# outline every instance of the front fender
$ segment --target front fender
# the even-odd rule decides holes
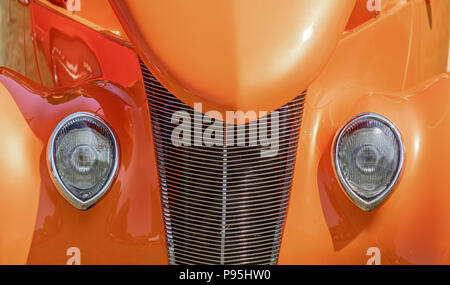
[[[152,144],[153,140],[149,122],[150,118],[142,81],[137,81],[127,88],[107,81],[89,81],[73,87],[57,89],[43,87],[8,69],[0,68],[0,113],[2,134],[8,134],[0,139],[0,178],[2,182],[0,193],[0,212],[2,216],[0,224],[0,263],[19,264],[60,264],[73,263],[72,253],[77,251],[80,264],[167,264],[167,250],[164,236],[155,158]],[[86,211],[77,210],[59,194],[52,180],[48,167],[47,149],[51,134],[59,122],[69,115],[80,111],[89,112],[103,118],[115,132],[120,151],[118,174],[107,193],[93,207]],[[137,67],[138,61],[136,57],[133,62]]]
[[[448,1],[409,1],[399,3],[377,17],[350,31],[342,40],[324,70],[309,88],[305,106],[291,196],[279,258],[279,264],[367,264],[374,247],[379,248],[382,264],[450,264],[449,246],[450,234],[450,210],[448,206],[450,185],[450,167],[447,162],[450,158],[450,122],[449,107],[450,80],[446,65],[448,50]],[[378,113],[389,119],[397,126],[403,138],[405,150],[405,164],[399,182],[385,202],[371,212],[363,212],[349,199],[342,190],[332,168],[331,157],[332,144],[336,132],[353,117],[364,112]],[[429,19],[427,11],[431,9],[433,17]]]
[[[0,132],[1,136],[0,143],[0,180],[2,184],[0,191],[0,237],[0,264],[25,264],[31,244],[38,210],[40,187],[40,177],[39,168],[34,166],[39,165],[40,155],[43,144],[34,134],[19,109],[9,91],[0,82]]]
[[[380,250],[382,264],[450,264],[449,246],[450,232],[450,208],[448,204],[450,200],[450,165],[448,161],[450,157],[450,74],[441,74],[413,89],[397,93],[373,92],[366,93],[359,89],[347,90],[340,96],[335,96],[325,104],[308,104],[305,108],[305,114],[301,139],[295,173],[292,193],[279,260],[279,264],[365,264],[370,257],[370,248],[375,247]],[[362,211],[345,195],[333,171],[330,154],[334,136],[341,126],[355,116],[365,112],[378,113],[391,120],[401,132],[405,150],[405,162],[402,175],[397,185],[386,201],[371,212]]]

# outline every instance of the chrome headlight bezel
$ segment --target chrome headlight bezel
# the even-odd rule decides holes
[[[114,180],[117,175],[119,163],[119,151],[118,144],[115,133],[109,125],[103,119],[96,115],[88,112],[78,112],[70,115],[61,120],[55,128],[51,136],[48,146],[48,160],[51,177],[59,193],[70,203],[76,208],[80,210],[87,210],[100,200],[103,196],[110,188]],[[114,157],[115,157],[112,168],[106,181],[99,191],[98,190],[94,196],[85,201],[81,200],[73,194],[63,182],[57,169],[55,161],[55,143],[58,135],[62,128],[63,128],[71,121],[78,118],[88,118],[97,122],[108,131],[112,139],[112,143],[114,148]]]
[[[346,194],[359,208],[365,211],[371,211],[383,202],[390,194],[397,184],[403,170],[404,158],[404,146],[402,137],[399,131],[392,121],[376,113],[363,113],[354,117],[345,124],[336,135],[334,140],[332,154],[333,168],[342,188]],[[399,157],[398,166],[390,183],[383,192],[369,201],[364,199],[354,192],[354,191],[342,174],[338,154],[339,156],[339,146],[342,138],[349,128],[359,121],[366,119],[370,119],[379,121],[391,130],[395,137],[399,145],[398,149],[399,153]]]

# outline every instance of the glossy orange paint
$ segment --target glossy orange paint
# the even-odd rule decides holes
[[[0,178],[14,189],[2,188],[0,194],[2,198],[0,214],[10,219],[3,219],[0,225],[3,234],[0,240],[0,264],[64,264],[72,257],[69,248],[76,247],[81,251],[81,264],[167,264],[167,251],[162,224],[159,190],[147,102],[137,56],[130,47],[89,27],[32,1],[30,6],[34,41],[49,54],[51,50],[57,51],[56,57],[47,56],[40,64],[58,67],[52,69],[52,75],[64,80],[54,81],[61,87],[55,88],[45,87],[6,68],[0,68],[1,116],[5,123],[0,126],[2,133],[7,139],[1,141],[2,151],[0,155]],[[112,187],[99,203],[102,207],[94,207],[86,212],[78,211],[61,197],[50,177],[46,152],[50,136],[57,123],[69,114],[81,111],[91,112],[101,117],[111,125],[119,138],[121,152],[119,173]],[[96,63],[97,72],[76,78],[82,73],[69,73],[66,69],[83,67],[87,70],[95,70],[92,63]],[[69,43],[71,39],[77,39],[78,49]]]
[[[14,102],[13,97],[3,84],[0,83],[0,104],[2,111],[0,114],[0,132],[9,136],[2,135],[0,142],[0,175],[0,179],[3,185],[8,185],[7,189],[3,188],[1,192],[0,207],[0,216],[3,217],[0,223],[0,265],[11,264],[25,264],[27,259],[34,231],[34,225],[36,220],[40,191],[39,187],[41,179],[38,169],[34,166],[38,164],[39,160],[39,150],[43,148],[43,144],[34,135],[27,122]]]
[[[306,110],[303,124],[302,143],[299,149],[292,192],[279,260],[279,264],[365,264],[370,257],[365,254],[370,247],[378,247],[381,251],[381,264],[450,264],[450,256],[447,251],[450,232],[450,211],[447,204],[449,198],[450,172],[448,161],[450,154],[448,146],[450,139],[450,99],[449,95],[450,81],[450,74],[443,74],[412,90],[396,93],[365,93],[361,90],[352,90],[342,91],[345,95],[322,106],[309,104]],[[363,112],[374,112],[389,118],[399,129],[402,135],[405,149],[405,163],[402,176],[393,192],[383,204],[370,213],[362,211],[348,199],[335,176],[330,153],[334,135],[345,122]]]
[[[394,7],[385,13],[346,34],[323,71],[310,87],[305,108],[292,192],[278,264],[364,264],[371,258],[366,254],[369,248],[376,247],[381,250],[381,264],[450,264],[450,256],[447,251],[450,231],[450,212],[446,203],[450,186],[450,168],[447,162],[450,157],[450,79],[445,66],[449,35],[447,17],[449,1],[432,1],[428,8],[425,1],[411,1]],[[385,202],[372,212],[363,212],[347,198],[335,175],[331,160],[331,147],[336,133],[350,118],[365,112],[374,112],[389,118],[401,132],[405,147],[405,163],[399,183]],[[429,7],[433,11],[432,30],[427,13]]]
[[[40,66],[50,66],[57,89],[43,87],[11,71],[3,70],[0,80],[10,93],[9,98],[14,100],[19,117],[27,123],[31,136],[37,143],[24,149],[24,153],[32,152],[26,169],[33,170],[39,180],[30,178],[27,182],[30,191],[37,188],[37,208],[31,204],[33,196],[29,194],[30,203],[23,203],[31,213],[27,215],[32,222],[22,224],[18,229],[28,233],[28,244],[18,244],[24,253],[21,260],[10,259],[6,262],[37,264],[65,264],[70,257],[66,255],[69,247],[77,247],[81,250],[81,264],[131,264],[154,263],[163,264],[167,262],[167,253],[162,225],[159,193],[153,147],[150,129],[147,103],[137,56],[128,46],[68,17],[33,2],[30,6],[36,43],[46,56]],[[49,137],[59,120],[73,112],[88,111],[103,117],[114,129],[120,138],[121,158],[120,173],[109,193],[100,201],[102,205],[86,212],[76,210],[58,194],[49,174],[46,154]],[[37,155],[36,163],[31,159]],[[9,223],[1,223],[6,227]]]
[[[42,69],[48,69],[51,74],[53,80],[54,86],[61,87],[73,86],[87,80],[98,79],[106,79],[117,83],[123,86],[128,86],[140,78],[140,69],[126,68],[129,63],[136,59],[136,54],[129,49],[128,46],[114,40],[85,25],[63,15],[45,6],[33,2],[30,6],[30,11],[33,20],[32,25],[34,34],[36,49],[42,52],[44,56],[44,60],[39,61],[39,65]],[[126,53],[122,52],[124,50],[130,50]]]
[[[74,20],[103,34],[122,41],[127,42],[128,38],[110,5],[109,4],[108,0],[94,0],[80,1],[80,10],[70,11],[71,7],[67,7],[69,3],[67,0],[35,0],[34,2],[50,10],[54,13],[57,13]]]
[[[368,247],[379,247],[383,264],[450,263],[447,244],[450,237],[450,212],[446,203],[449,199],[450,171],[447,161],[450,157],[450,75],[445,73],[448,53],[448,0],[383,1],[383,10],[375,16],[363,10],[363,0],[351,1],[264,1],[261,7],[240,0],[217,3],[218,7],[201,0],[170,9],[164,1],[112,1],[137,49],[130,49],[130,45],[106,34],[94,24],[86,22],[86,17],[95,22],[95,16],[69,15],[65,9],[59,10],[44,1],[34,1],[30,6],[36,45],[45,55],[44,65],[48,65],[53,75],[65,80],[56,81],[58,89],[43,87],[8,69],[0,69],[0,119],[11,123],[0,125],[0,131],[8,133],[8,139],[0,142],[0,147],[14,145],[18,148],[16,152],[0,152],[0,178],[19,189],[16,193],[0,188],[0,215],[13,218],[0,221],[0,232],[12,233],[0,236],[0,263],[65,264],[69,258],[66,251],[71,247],[80,248],[82,264],[164,264],[168,262],[150,117],[136,53],[142,56],[160,81],[184,102],[204,102],[204,110],[253,109],[274,110],[308,88],[291,196],[278,264],[366,264]],[[84,212],[75,209],[58,193],[50,178],[46,153],[49,138],[56,124],[67,115],[81,111],[91,112],[105,119],[116,131],[121,152],[121,163],[118,176],[110,190],[98,204]],[[364,112],[376,112],[392,120],[402,134],[405,146],[405,167],[399,183],[390,196],[380,207],[369,213],[362,211],[347,198],[336,179],[330,157],[333,138],[341,126],[354,116]],[[293,35],[306,35],[311,24],[311,35],[297,55],[286,41]],[[299,57],[288,64],[285,72],[269,69],[281,62],[276,52]],[[91,67],[76,73],[66,71],[86,63]],[[270,12],[276,15],[265,22],[259,17]],[[304,20],[293,7],[304,8]],[[286,23],[297,23],[296,28],[286,29]],[[18,176],[30,178],[25,181],[13,179]],[[52,50],[58,50],[57,57],[52,57]],[[158,9],[144,11],[145,6]],[[208,20],[211,26],[200,25]],[[246,15],[249,25],[242,22]]]
[[[29,252],[28,258],[15,263],[26,261],[30,264],[65,264],[70,257],[66,255],[68,248],[75,247],[80,248],[82,264],[138,264],[151,263],[164,264],[167,259],[160,205],[159,188],[157,183],[155,161],[152,142],[146,98],[142,96],[142,81],[126,89],[106,81],[95,81],[83,84],[73,88],[51,89],[36,85],[20,75],[9,70],[1,69],[0,82],[12,96],[15,102],[16,112],[28,129],[28,134],[31,138],[30,145],[24,144],[18,153],[30,153],[31,157],[26,163],[28,167],[15,175],[31,170],[33,175],[24,184],[36,194],[26,199],[32,200],[11,213],[15,213],[25,206],[33,206],[24,213],[33,212],[28,218],[34,222],[19,226],[24,231],[33,232],[31,245],[26,246],[25,241],[21,244],[23,252]],[[65,200],[57,191],[50,177],[47,158],[47,147],[50,136],[59,121],[70,114],[79,111],[90,112],[99,116],[109,123],[118,136],[121,153],[118,175],[112,187],[97,205],[85,212],[76,209]],[[2,228],[9,223],[1,222]],[[35,199],[39,199],[38,208]],[[2,175],[10,173],[1,171]],[[11,176],[7,181],[17,176]],[[2,168],[9,164],[2,164]]]
[[[330,56],[341,36],[356,0],[315,0],[287,0],[277,1],[267,0],[253,1],[231,0],[216,1],[202,0],[189,1],[127,0],[110,0],[130,38],[155,76],[182,101],[191,106],[196,102],[202,102],[204,110],[240,110],[273,111],[300,94],[319,73]]]
[[[386,13],[389,9],[398,4],[401,0],[379,0],[378,3],[374,1],[368,2],[368,0],[356,0],[355,7],[354,5],[353,11],[347,23],[346,30],[351,30],[368,21],[374,19],[381,14]],[[376,10],[379,8],[381,10]],[[407,0],[405,1],[411,1]]]

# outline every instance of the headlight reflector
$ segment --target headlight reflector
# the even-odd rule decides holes
[[[79,209],[84,210],[88,209],[105,194],[111,184],[117,170],[118,160],[118,149],[116,140],[112,131],[105,122],[98,117],[92,114],[83,112],[73,114],[62,120],[55,129],[52,135],[49,147],[49,158],[50,166],[54,181],[62,195],[74,206]]]
[[[334,165],[339,179],[344,189],[353,201],[363,210],[370,211],[380,204],[389,194],[399,178],[403,163],[403,146],[400,134],[395,126],[387,119],[379,115],[371,113],[365,113],[354,118],[341,129],[337,136],[334,147]]]

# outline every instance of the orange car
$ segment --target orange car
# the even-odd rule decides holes
[[[441,0],[71,0],[9,0],[0,2],[0,264],[450,264],[450,75],[448,71],[450,0]]]

